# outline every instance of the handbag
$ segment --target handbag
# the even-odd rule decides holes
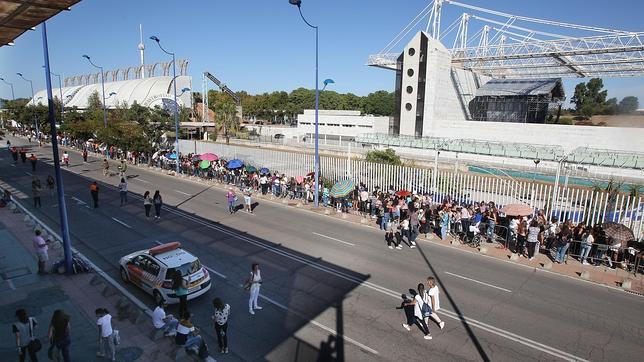
[[[33,335],[33,319],[29,318],[30,335],[32,339],[29,343],[27,348],[31,351],[35,353],[39,352],[42,348],[42,344],[40,340],[38,338],[34,338]]]
[[[113,330],[112,336],[113,338],[114,345],[118,345],[121,343],[121,339],[119,330]]]

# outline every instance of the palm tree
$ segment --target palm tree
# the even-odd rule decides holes
[[[229,144],[230,132],[237,132],[239,124],[236,115],[236,108],[234,104],[229,102],[221,102],[215,106],[216,117],[217,127],[221,130],[223,130],[224,135],[226,138],[226,144]]]

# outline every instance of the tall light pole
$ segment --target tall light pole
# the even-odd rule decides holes
[[[50,71],[50,74],[55,76],[58,78],[60,95],[61,109],[61,125],[63,122],[64,110],[64,106],[63,93],[62,88],[61,75],[57,74],[54,73]],[[45,66],[42,67],[45,68]]]
[[[301,0],[289,0],[289,3],[297,7],[302,19],[307,25],[315,30],[315,135],[314,140],[315,144],[314,169],[315,167],[314,176],[315,183],[314,194],[314,205],[317,209],[319,205],[319,176],[320,172],[319,161],[319,150],[318,146],[319,142],[318,121],[319,101],[318,69],[318,26],[311,25],[304,17],[301,10]]]
[[[173,80],[174,106],[175,130],[175,152],[177,156],[176,163],[176,173],[178,176],[180,172],[179,133],[179,119],[178,110],[179,106],[177,100],[176,75],[176,70],[175,53],[167,51],[161,46],[159,38],[155,36],[151,36],[150,39],[156,42],[161,50],[167,54],[172,56],[173,72]]]
[[[63,181],[60,168],[60,162],[58,150],[57,133],[55,122],[55,114],[49,67],[49,61],[46,28],[46,23],[42,22],[42,33],[45,73],[48,102],[48,116],[50,124],[50,131],[52,143],[52,148],[58,200],[58,207],[61,224],[61,228],[63,243],[64,256],[66,271],[70,275],[73,271],[73,264],[66,206]]]
[[[12,83],[8,82],[3,78],[0,77],[0,80],[7,84],[11,87],[12,100],[15,100],[15,97],[13,85]]]
[[[82,55],[82,57],[88,60],[90,64],[96,68],[100,69],[101,75],[102,94],[103,102],[103,110],[104,126],[106,129],[107,125],[107,121],[106,104],[105,92],[104,81],[104,74],[103,67],[99,66],[98,66],[92,62],[91,58],[87,55]]]
[[[536,184],[535,186],[536,177],[537,167],[540,162],[540,159],[534,159],[533,161],[535,165],[534,172],[533,170],[532,187],[531,195],[532,201],[533,201],[531,206],[534,208],[536,203]],[[534,211],[533,214],[534,216]]]
[[[37,118],[35,111],[35,97],[33,87],[33,83],[32,81],[25,78],[22,73],[16,73],[19,77],[26,81],[30,83],[31,90],[32,96],[32,105],[34,108],[34,120],[36,131],[36,137],[39,138],[39,128]]]

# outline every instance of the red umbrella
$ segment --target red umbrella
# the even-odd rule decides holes
[[[296,176],[296,181],[298,184],[303,182],[304,178],[301,176]]]
[[[401,197],[406,197],[411,195],[412,193],[409,191],[403,189],[396,192],[395,195]]]
[[[316,172],[311,172],[306,175],[308,177],[314,177],[315,173]]]

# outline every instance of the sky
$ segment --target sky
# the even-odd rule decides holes
[[[143,25],[146,63],[169,60],[148,37],[156,35],[166,49],[175,52],[178,58],[188,58],[193,91],[202,91],[202,71],[209,71],[234,90],[245,90],[252,94],[281,90],[290,91],[299,87],[315,88],[315,32],[302,21],[295,6],[290,5],[287,0],[155,0],[85,0],[47,22],[51,70],[66,77],[96,71],[80,56],[87,54],[106,70],[138,65],[139,24]],[[333,78],[333,90],[363,95],[379,90],[394,91],[395,72],[364,65],[369,55],[377,53],[428,4],[429,0],[302,0],[302,12],[310,23],[319,26],[319,79]],[[460,0],[466,3],[519,15],[631,31],[644,31],[644,0],[613,0],[608,3],[603,0]],[[35,90],[45,88],[41,31],[39,27],[15,39],[15,45],[0,47],[0,76],[13,84],[17,98],[30,96],[29,84],[16,76],[16,72],[22,72],[26,78],[33,80]],[[643,109],[644,99],[644,82],[642,78],[614,78],[603,80],[610,97],[638,96]],[[446,4],[443,13],[443,30],[465,10]],[[568,101],[580,79],[568,79],[565,83]],[[0,98],[11,98],[9,85],[0,82]],[[416,31],[412,31],[394,50],[400,51]],[[471,35],[483,24],[471,22]],[[444,42],[451,48],[453,34],[448,34]],[[428,22],[423,21],[417,29],[424,29]],[[533,26],[536,30],[547,29]]]

